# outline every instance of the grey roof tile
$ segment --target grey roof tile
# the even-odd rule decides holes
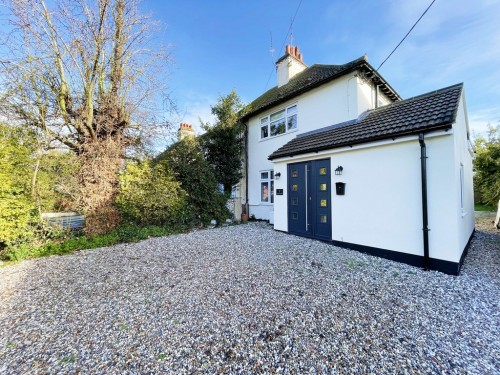
[[[460,98],[463,88],[463,84],[458,84],[446,88],[394,103],[364,113],[356,121],[343,123],[327,127],[320,130],[298,136],[268,156],[270,160],[312,152],[365,143],[378,140],[388,139],[398,136],[413,134],[424,131],[449,128],[455,120]]]

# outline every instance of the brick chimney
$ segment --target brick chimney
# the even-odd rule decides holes
[[[286,45],[285,55],[280,58],[276,63],[277,74],[278,82],[278,88],[288,83],[290,79],[307,68],[303,61],[303,57],[300,51],[298,46]]]
[[[195,136],[195,132],[191,124],[185,123],[180,123],[179,129],[178,132],[178,140],[180,141],[187,137],[193,137]]]

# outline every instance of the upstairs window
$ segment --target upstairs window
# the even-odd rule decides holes
[[[265,139],[269,137],[273,137],[297,129],[297,105],[295,104],[279,111],[271,114],[268,116],[261,118],[260,122],[261,128],[261,139]]]

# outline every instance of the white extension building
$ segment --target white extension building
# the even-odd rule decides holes
[[[473,150],[471,146],[463,88],[460,84],[405,100],[377,73],[364,57],[343,65],[305,65],[297,47],[287,46],[286,54],[277,61],[278,84],[251,103],[245,119],[247,140],[245,174],[240,186],[240,194],[250,216],[270,221],[276,230],[318,239],[387,258],[452,274],[458,273],[474,230],[472,167]]]

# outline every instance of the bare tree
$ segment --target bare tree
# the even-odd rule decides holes
[[[2,42],[5,59],[0,58],[1,100],[0,113],[7,118],[43,131],[49,139],[65,145],[78,155],[80,167],[78,175],[80,191],[75,207],[88,215],[88,229],[93,232],[105,231],[119,220],[112,204],[117,187],[117,174],[126,150],[143,143],[152,122],[151,106],[159,103],[159,95],[163,93],[162,70],[167,64],[169,56],[164,50],[152,50],[147,48],[153,36],[154,24],[149,17],[139,13],[137,0],[50,0],[51,7],[43,0],[5,0],[11,31]]]

